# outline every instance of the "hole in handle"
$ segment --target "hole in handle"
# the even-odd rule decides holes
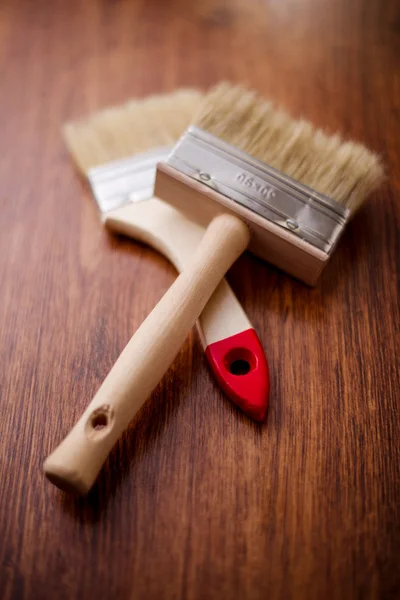
[[[107,433],[110,428],[114,415],[113,411],[110,405],[102,405],[93,411],[88,420],[85,428],[87,434],[91,437],[95,436],[98,437],[99,435]]]
[[[248,374],[252,371],[257,367],[257,357],[249,350],[245,348],[235,348],[227,353],[224,358],[224,363],[226,368],[232,375],[237,376],[244,376]]]
[[[251,369],[251,367],[248,361],[244,359],[238,359],[236,360],[235,360],[230,364],[229,369],[230,373],[234,375],[239,376],[245,375],[249,373]]]
[[[96,430],[100,430],[107,426],[108,422],[108,415],[102,412],[96,415],[92,416],[91,423],[92,428]]]

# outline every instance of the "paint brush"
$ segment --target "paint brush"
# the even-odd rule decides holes
[[[293,120],[251,91],[223,83],[206,96],[195,126],[185,133],[166,162],[158,165],[155,190],[157,196],[185,210],[193,220],[202,224],[210,223],[193,258],[130,341],[95,397],[73,430],[46,461],[45,472],[49,479],[61,488],[84,493],[90,488],[113,445],[167,369],[219,281],[240,254],[247,248],[307,283],[314,284],[329,259],[349,219],[384,177],[378,157],[359,144],[344,142],[337,136],[328,136],[305,122]]]
[[[183,269],[204,234],[204,229],[170,206],[153,196],[156,163],[167,158],[179,137],[190,124],[203,99],[203,94],[195,89],[180,89],[171,93],[155,95],[143,99],[131,100],[121,105],[102,110],[88,117],[64,126],[63,133],[66,144],[79,171],[89,183],[99,209],[102,221],[109,230],[132,237],[153,247],[169,259],[179,271]],[[262,422],[266,413],[269,394],[269,370],[263,347],[245,312],[227,282],[222,280],[197,321],[197,329],[208,361],[219,385],[233,402],[251,418]],[[251,368],[249,356],[252,364],[257,364],[257,368]]]

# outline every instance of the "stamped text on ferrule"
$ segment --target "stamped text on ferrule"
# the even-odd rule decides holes
[[[268,200],[274,198],[276,194],[276,190],[271,186],[244,172],[242,172],[236,175],[236,181],[240,184],[256,192],[261,195],[261,197]]]

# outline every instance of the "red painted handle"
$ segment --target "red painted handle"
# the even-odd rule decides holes
[[[270,386],[268,363],[262,346],[255,330],[252,328],[209,345],[206,349],[206,355],[220,386],[236,405],[249,416],[258,421],[264,421],[267,412]]]

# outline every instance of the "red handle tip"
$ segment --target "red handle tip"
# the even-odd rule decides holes
[[[262,346],[255,330],[252,328],[209,345],[206,349],[206,355],[220,386],[235,404],[249,416],[258,421],[264,421],[267,412],[270,386],[268,363]]]

